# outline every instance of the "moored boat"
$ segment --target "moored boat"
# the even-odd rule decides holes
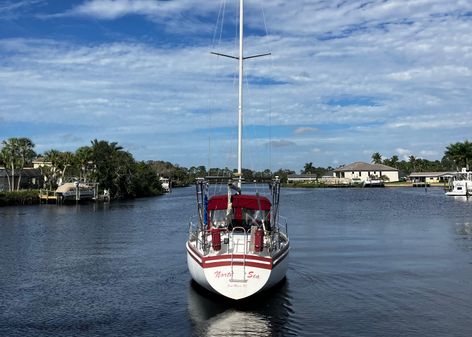
[[[197,192],[199,219],[196,223],[190,222],[189,237],[187,244],[187,257],[188,267],[192,277],[200,286],[229,298],[237,300],[248,297],[275,285],[284,279],[288,265],[289,241],[286,220],[278,216],[278,208],[280,184],[277,177],[270,185],[272,200],[256,193],[255,195],[244,194],[232,183],[228,183],[228,194],[208,197],[209,185],[208,180],[200,179],[197,183]]]
[[[78,181],[73,182],[68,182],[61,185],[56,189],[55,193],[59,199],[63,202],[68,201],[91,200],[96,197],[96,190],[94,185]]]
[[[276,176],[269,184],[269,195],[265,196],[258,192],[251,194],[246,191],[242,178],[242,125],[243,63],[245,59],[268,55],[264,54],[245,57],[243,53],[243,33],[244,1],[240,0],[239,17],[239,56],[235,57],[218,53],[214,54],[239,60],[238,148],[237,154],[238,162],[237,176],[227,179],[227,190],[225,194],[210,196],[210,179],[201,178],[196,181],[198,220],[189,224],[189,237],[186,244],[188,268],[193,279],[201,286],[208,290],[234,300],[243,299],[270,288],[282,281],[285,277],[288,266],[288,256],[290,247],[286,221],[279,214],[280,180]]]
[[[468,171],[464,168],[461,172],[455,173],[449,183],[449,189],[446,193],[447,196],[465,196],[467,197],[472,195],[472,172]]]
[[[369,178],[363,182],[363,187],[384,187],[385,185],[383,180],[376,178]]]
[[[170,193],[172,188],[171,181],[169,178],[161,177],[159,179],[161,183],[161,185],[163,189],[166,193]]]

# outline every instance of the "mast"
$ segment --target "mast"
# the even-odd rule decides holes
[[[244,24],[244,0],[240,0],[239,27],[239,56],[234,56],[225,54],[217,52],[211,52],[212,54],[229,58],[235,59],[239,61],[239,85],[238,120],[238,155],[237,153],[238,161],[238,170],[237,174],[238,178],[238,187],[241,191],[242,179],[242,155],[243,111],[243,64],[244,60],[249,59],[261,57],[271,55],[271,53],[260,54],[244,57],[243,52]]]
[[[239,91],[238,114],[238,187],[241,188],[242,176],[242,134],[243,112],[243,63],[244,59],[243,54],[243,38],[244,6],[244,0],[240,0],[240,9],[239,32]]]

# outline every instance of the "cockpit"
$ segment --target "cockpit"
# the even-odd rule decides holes
[[[235,227],[241,227],[248,231],[253,226],[262,227],[266,230],[270,230],[270,210],[271,206],[270,202],[266,197],[255,195],[232,195],[229,201],[227,195],[221,195],[210,198],[208,205],[207,221],[209,228],[227,228],[230,230]]]

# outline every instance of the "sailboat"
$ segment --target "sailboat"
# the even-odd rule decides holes
[[[243,53],[244,13],[244,0],[239,1],[239,57],[216,53],[214,54],[239,60],[238,147],[238,168],[236,176],[228,179],[226,194],[210,196],[211,177],[197,179],[196,188],[198,220],[189,224],[189,236],[186,244],[188,268],[193,280],[203,288],[233,300],[239,300],[247,298],[272,287],[284,280],[288,266],[288,257],[290,247],[286,220],[279,215],[280,180],[277,176],[269,182],[270,196],[264,196],[258,193],[253,194],[245,192],[242,176],[242,133],[243,111],[243,70],[244,60],[269,54],[254,55],[245,57]]]

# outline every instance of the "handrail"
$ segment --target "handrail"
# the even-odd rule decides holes
[[[248,250],[247,243],[247,235],[245,227],[237,226],[231,230],[231,241],[232,245],[231,260],[231,277],[230,281],[236,282],[239,281],[246,281],[246,269],[245,271],[246,265],[246,255]],[[235,280],[234,277],[234,271],[233,267],[234,259],[234,234],[235,230],[242,230],[242,231],[244,235],[244,241],[243,262],[243,279],[241,280]]]
[[[283,221],[283,224],[282,224],[285,228],[284,234],[288,235],[288,227],[287,218],[279,215],[279,220],[277,224],[278,227],[280,227],[280,222]]]
[[[225,246],[226,253],[231,255],[231,270],[233,271],[234,254],[240,253],[245,256],[251,250],[249,246],[250,240],[249,241],[250,230],[240,226],[236,226],[230,230],[227,227],[219,228],[219,230],[227,235],[228,240]],[[280,245],[284,242],[288,242],[288,227],[287,218],[280,216],[277,222],[273,224],[270,231],[264,231],[264,235],[268,240],[264,242],[268,245],[268,251],[271,253],[280,249]],[[205,255],[210,252],[211,243],[208,239],[212,232],[212,229],[206,229],[202,231],[198,223],[198,217],[192,216],[189,220],[189,241],[195,241],[195,247]],[[234,234],[237,232],[243,233],[244,243],[244,249],[240,252],[236,249],[241,245],[235,246],[235,238]],[[244,258],[243,263],[244,271],[246,266],[246,258]],[[197,219],[197,223],[193,221]]]

